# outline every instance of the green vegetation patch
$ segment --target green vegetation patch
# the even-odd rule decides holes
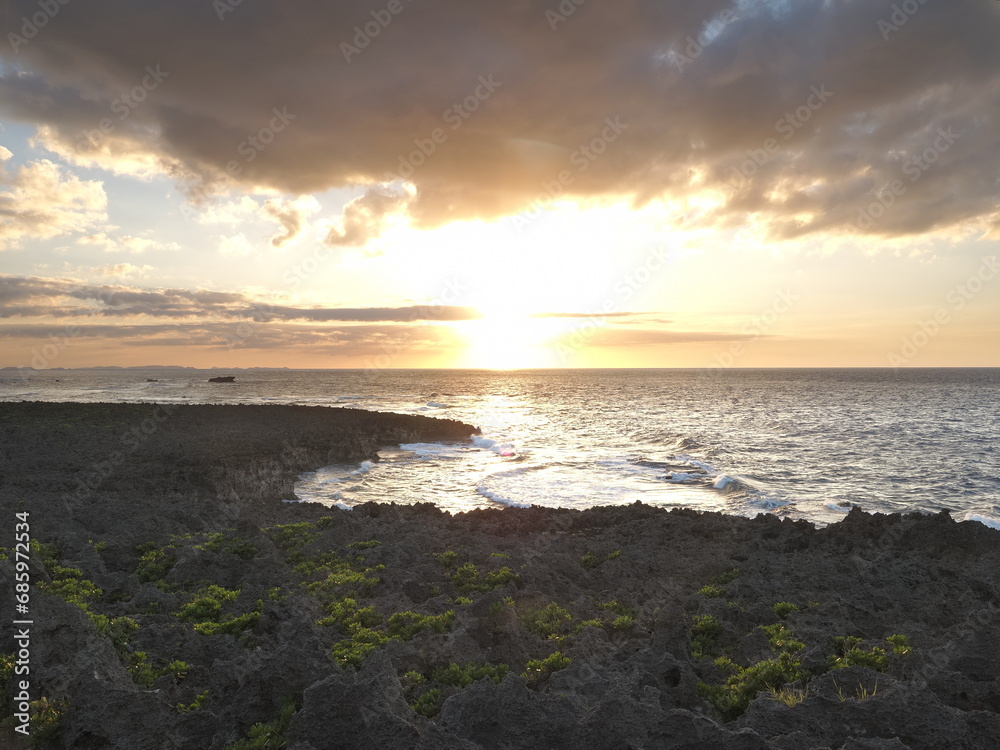
[[[434,668],[426,675],[419,672],[411,671],[404,674],[401,681],[408,704],[415,713],[431,718],[437,715],[444,700],[464,689],[476,681],[488,679],[498,684],[509,672],[509,665],[478,662],[468,662],[462,664],[452,663]]]
[[[606,562],[616,559],[620,556],[622,550],[615,550],[607,555],[601,556],[588,551],[584,555],[581,560],[581,566],[585,569],[590,570],[598,567]]]
[[[701,681],[697,687],[698,694],[709,701],[720,713],[726,721],[737,718],[746,710],[752,700],[762,691],[778,692],[786,685],[809,676],[800,669],[800,662],[790,654],[783,652],[773,659],[766,659],[744,668],[723,657],[715,661],[717,666],[728,669],[733,672],[722,685],[710,685]]]
[[[526,680],[529,685],[536,685],[547,679],[552,673],[567,668],[572,660],[557,651],[544,659],[538,660],[529,660],[522,675]]]
[[[692,656],[697,659],[718,656],[718,640],[724,631],[722,624],[713,615],[696,615],[693,620],[690,632],[689,643]]]
[[[268,723],[259,722],[252,725],[246,733],[245,738],[226,745],[224,750],[279,750],[286,747],[285,734],[297,709],[295,703],[292,699],[286,699],[277,718]]]
[[[449,631],[453,625],[455,617],[454,611],[450,610],[440,615],[425,615],[410,611],[395,613],[389,617],[383,629],[364,625],[362,620],[358,619],[346,623],[347,637],[334,644],[332,650],[333,657],[342,667],[359,666],[370,654],[392,640],[409,640],[423,630],[430,629],[437,633],[442,634]]]
[[[505,565],[496,571],[481,573],[473,563],[465,563],[457,569],[451,577],[452,583],[461,594],[467,594],[475,592],[487,592],[513,583],[520,588],[522,578]]]

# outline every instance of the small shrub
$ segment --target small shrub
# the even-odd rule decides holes
[[[540,609],[529,610],[522,615],[522,621],[528,630],[545,639],[552,639],[568,634],[573,619],[571,613],[553,602]]]
[[[571,662],[570,658],[562,655],[558,650],[544,659],[540,660],[529,660],[526,665],[525,671],[523,675],[529,684],[535,685],[546,679],[553,673],[567,667]]]
[[[742,574],[738,567],[718,574],[709,579],[709,584],[725,585],[740,577]]]
[[[689,642],[692,656],[697,659],[715,656],[718,637],[722,634],[723,630],[721,623],[712,615],[696,615],[693,620]]]
[[[697,693],[708,700],[727,721],[734,719],[743,713],[757,694],[765,690],[769,692],[778,691],[787,684],[806,677],[805,673],[799,670],[800,663],[787,653],[782,653],[775,659],[764,660],[745,668],[738,668],[722,685],[709,685],[703,682],[697,685]]]
[[[772,608],[777,616],[782,619],[786,619],[790,613],[799,611],[799,607],[792,603],[783,601],[774,604]]]
[[[908,654],[912,649],[912,648],[906,635],[889,635],[886,640],[892,647],[894,655],[901,656]]]
[[[459,555],[453,550],[446,550],[445,552],[435,555],[445,568],[450,568],[454,566]]]
[[[862,647],[862,639],[855,637],[838,637],[831,640],[836,653],[828,657],[828,668],[833,669],[838,669],[850,666],[860,666],[884,673],[888,666],[888,657],[884,648],[873,646],[866,649]]]
[[[490,679],[495,683],[500,683],[510,670],[506,664],[491,665],[493,664],[471,662],[461,665],[452,663],[445,667],[439,667],[432,672],[431,679],[437,682],[459,688],[464,688],[479,680]]]
[[[429,690],[421,695],[411,707],[414,712],[428,718],[435,716],[439,712],[442,701],[442,694],[440,689],[435,688]]]
[[[226,745],[224,750],[279,750],[287,745],[283,734],[288,728],[296,711],[294,700],[288,699],[284,703],[277,718],[267,724],[259,722],[250,727],[244,739]]]
[[[367,541],[357,541],[347,545],[348,548],[356,550],[364,550],[373,548],[381,545],[381,542],[376,540],[371,540]]]
[[[188,704],[178,703],[175,707],[179,713],[184,714],[200,709],[208,697],[210,690],[206,690],[196,696],[192,703]]]
[[[703,586],[697,593],[702,596],[709,598],[717,598],[725,596],[726,592],[725,588],[721,586],[713,584],[708,584],[710,585]]]

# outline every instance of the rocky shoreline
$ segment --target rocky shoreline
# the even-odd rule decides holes
[[[0,505],[8,522],[0,573],[14,580],[14,513],[27,513],[35,543],[31,561],[31,687],[36,717],[32,745],[42,748],[240,750],[247,748],[613,748],[759,750],[880,750],[994,747],[1000,732],[1000,532],[949,516],[869,516],[854,509],[843,522],[823,529],[766,516],[751,519],[634,506],[586,510],[504,509],[449,515],[414,498],[342,512],[313,504],[287,504],[298,473],[337,461],[371,459],[380,446],[413,441],[468,439],[475,427],[447,420],[318,407],[1,403],[0,413]],[[17,686],[12,679],[13,630],[5,625],[1,643],[5,717]],[[1,608],[6,623],[15,619],[9,592]],[[0,744],[20,745],[11,729]]]

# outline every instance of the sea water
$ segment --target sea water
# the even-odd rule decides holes
[[[423,414],[457,419],[477,425],[483,433],[458,443],[418,443],[384,447],[378,461],[323,467],[299,477],[297,497],[347,508],[366,501],[432,502],[450,511],[502,506],[590,507],[641,502],[667,508],[683,507],[745,515],[767,513],[824,524],[838,521],[855,505],[869,512],[951,511],[955,517],[1000,526],[1000,369],[528,370],[524,371],[417,370],[51,370],[32,373],[0,372],[0,400],[139,401],[178,403],[287,403]],[[235,383],[207,383],[209,376],[235,374]]]

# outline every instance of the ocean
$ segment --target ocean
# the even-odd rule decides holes
[[[158,368],[97,370],[0,371],[0,400],[196,403],[285,403],[423,414],[457,419],[479,425],[483,434],[463,443],[386,446],[377,462],[323,467],[301,476],[295,488],[298,498],[347,508],[366,501],[431,502],[452,512],[507,505],[581,508],[637,502],[669,508],[692,508],[747,516],[768,513],[823,525],[837,522],[855,505],[868,512],[938,512],[947,508],[957,520],[979,521],[1000,529],[1000,369],[535,370],[531,371],[415,370],[203,370]],[[235,383],[208,383],[209,376],[235,374]]]

